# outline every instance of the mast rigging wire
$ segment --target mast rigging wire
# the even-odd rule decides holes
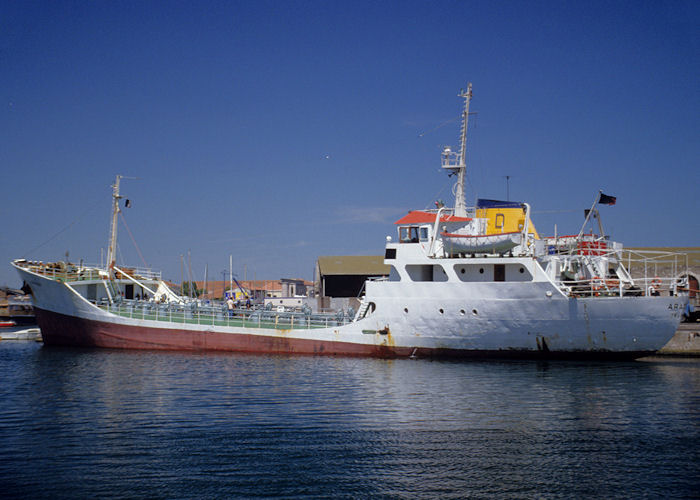
[[[119,213],[122,221],[135,247],[139,256],[141,259],[144,265],[144,267],[148,268],[149,267],[138,246],[127,224],[124,215],[123,217],[123,213],[120,209]]]
[[[23,254],[21,258],[25,258],[37,250],[41,248],[52,241],[64,232],[66,231],[81,219],[89,212],[92,212],[100,202],[96,202],[88,208],[80,215],[70,223],[66,226],[54,234],[46,240],[37,246],[28,251]]]

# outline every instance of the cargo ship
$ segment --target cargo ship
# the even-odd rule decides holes
[[[436,202],[436,209],[411,211],[396,222],[396,239],[387,236],[383,260],[391,269],[389,277],[367,280],[358,310],[340,310],[331,314],[251,308],[229,310],[224,302],[204,302],[178,295],[156,271],[116,265],[117,217],[121,210],[120,175],[112,187],[112,216],[106,264],[100,266],[19,259],[12,263],[32,295],[35,313],[45,344],[130,349],[206,350],[283,354],[310,354],[383,357],[452,357],[633,359],[654,353],[674,335],[689,299],[677,277],[682,275],[685,256],[665,253],[643,254],[628,251],[604,234],[585,233],[584,228],[598,214],[597,205],[614,203],[615,199],[599,191],[578,234],[542,238],[535,229],[528,203],[484,199],[469,208],[464,199],[467,131],[472,85],[458,94],[464,101],[459,150],[443,149],[441,167],[456,178],[454,208]],[[659,261],[671,262],[671,273],[664,277],[655,274]],[[643,268],[642,278],[632,278],[631,267]]]

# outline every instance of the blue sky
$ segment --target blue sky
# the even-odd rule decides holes
[[[318,255],[382,254],[386,235],[394,235],[393,222],[411,209],[429,207],[438,197],[452,203],[451,180],[439,170],[442,146],[457,145],[461,104],[456,94],[470,80],[474,87],[468,151],[468,198],[505,198],[508,174],[510,198],[531,203],[540,233],[576,233],[599,188],[618,199],[617,206],[601,208],[605,229],[627,246],[699,246],[700,74],[700,2],[650,2],[290,1],[210,2],[4,1],[0,1],[0,191],[3,228],[0,237],[0,284],[20,285],[8,262],[19,257],[41,260],[80,259],[97,264],[108,240],[111,185],[116,174],[139,178],[122,182],[122,193],[133,201],[124,218],[147,264],[179,282],[182,256],[190,253],[194,277],[202,279],[208,263],[210,280],[219,277],[233,254],[235,274],[250,279],[311,278]],[[143,264],[127,230],[120,224],[120,262]]]

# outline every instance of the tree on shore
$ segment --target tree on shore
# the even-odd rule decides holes
[[[186,296],[198,297],[202,292],[201,290],[198,290],[196,282],[186,281],[182,283],[181,290],[181,295]],[[192,293],[189,292],[192,291]]]

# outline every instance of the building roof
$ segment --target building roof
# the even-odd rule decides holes
[[[281,280],[239,280],[241,286],[251,292],[257,291],[274,292],[278,292],[282,290]],[[225,289],[228,289],[230,284],[229,280],[223,281],[210,280],[207,284],[208,295],[217,296],[222,296]],[[196,285],[200,289],[204,288],[204,281],[195,281]],[[235,283],[234,284],[234,289],[238,289]]]
[[[687,254],[688,258],[688,266],[691,268],[700,268],[700,247],[625,247],[625,250],[637,251],[657,251]],[[685,265],[685,261],[680,259],[678,264]]]
[[[277,291],[281,291],[282,287],[281,280],[239,280],[239,282],[242,286],[251,290]]]
[[[348,275],[379,276],[388,275],[390,271],[390,266],[383,264],[384,259],[383,256],[320,256],[317,262],[320,274],[323,275]]]

